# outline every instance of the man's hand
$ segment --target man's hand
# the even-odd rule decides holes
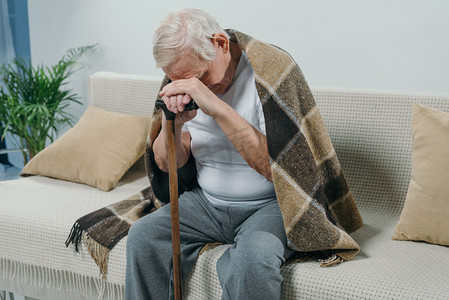
[[[187,79],[182,79],[174,81],[168,84],[161,90],[160,95],[166,104],[168,109],[174,113],[183,112],[186,104],[188,104],[193,98],[199,107],[204,113],[213,117],[217,112],[222,101],[205,85],[197,78],[191,78]]]

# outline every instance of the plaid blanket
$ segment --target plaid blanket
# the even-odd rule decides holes
[[[364,225],[317,107],[310,90],[300,69],[293,59],[282,49],[262,42],[235,30],[228,30],[231,41],[239,44],[246,53],[255,72],[256,84],[265,117],[268,147],[274,186],[282,214],[289,247],[301,253],[301,260],[323,254],[330,258],[322,262],[322,266],[334,265],[353,258],[360,250],[358,245],[348,234]],[[129,198],[89,214],[76,221],[66,242],[67,246],[73,242],[77,251],[79,243],[83,240],[104,277],[107,273],[107,259],[109,251],[127,234],[129,228],[134,221],[158,208],[168,202],[168,175],[159,170],[155,164],[151,147],[161,128],[161,111],[154,109],[145,159],[151,186]],[[191,157],[188,163],[178,172],[179,192],[192,189],[196,182],[195,158]],[[169,81],[165,77],[162,87]]]

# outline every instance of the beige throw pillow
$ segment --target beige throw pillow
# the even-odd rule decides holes
[[[91,105],[81,117],[77,124],[45,149],[37,154],[23,169],[23,173],[41,175],[90,185],[105,191],[113,189],[125,172],[143,155],[150,123],[150,117],[133,116],[107,111]]]
[[[395,229],[393,238],[399,240],[406,240],[423,241],[443,245],[449,245],[449,113],[439,111],[414,103],[412,117],[413,149],[412,154],[412,170],[410,183],[404,207]]]

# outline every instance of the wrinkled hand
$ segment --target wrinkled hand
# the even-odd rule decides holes
[[[168,84],[161,90],[160,95],[170,111],[177,114],[184,111],[186,103],[187,105],[193,98],[199,107],[204,113],[213,117],[218,108],[217,105],[221,102],[219,98],[206,86],[197,78],[192,78],[188,79],[182,79],[174,81]]]

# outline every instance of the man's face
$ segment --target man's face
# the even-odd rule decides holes
[[[166,75],[173,81],[181,79],[197,78],[215,94],[220,94],[224,93],[226,89],[232,81],[232,75],[229,74],[228,69],[230,56],[229,51],[225,51],[213,38],[212,41],[217,51],[217,55],[215,59],[211,61],[199,61],[193,56],[189,50],[183,52],[176,61],[172,64],[162,68]]]

